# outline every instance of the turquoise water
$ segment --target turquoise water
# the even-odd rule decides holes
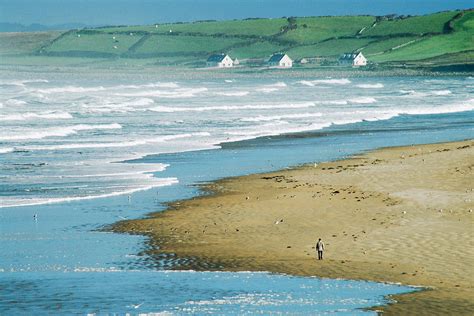
[[[93,231],[123,218],[138,218],[147,213],[164,209],[161,203],[200,194],[194,185],[224,177],[275,170],[308,162],[332,160],[379,147],[466,139],[473,137],[472,78],[398,78],[285,80],[253,79],[167,82],[103,79],[92,80],[79,76],[59,81],[49,78],[21,80],[3,79],[0,112],[0,207],[0,309],[12,313],[43,314],[152,312],[240,314],[283,312],[308,315],[329,312],[353,314],[361,308],[384,303],[384,295],[410,291],[408,287],[362,282],[294,277],[257,273],[165,272],[176,264],[176,258],[150,258],[139,253],[146,245],[146,238]]]
[[[334,313],[342,315],[367,314],[361,309],[379,305],[384,300],[383,295],[402,293],[407,289],[403,287],[379,283],[292,277],[265,273],[245,272],[236,273],[216,272],[114,271],[110,272],[40,273],[24,273],[7,277],[3,279],[5,285],[0,290],[2,298],[2,312],[9,314],[18,314],[26,311],[32,314],[118,313],[159,313],[165,315],[227,314],[231,315],[280,314],[307,315],[321,313]],[[17,295],[17,291],[22,291],[21,300]],[[65,277],[69,282],[64,282]]]

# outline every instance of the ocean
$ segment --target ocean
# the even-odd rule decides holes
[[[335,312],[339,314],[372,313],[361,309],[386,303],[386,295],[416,290],[405,286],[356,281],[304,278],[256,272],[239,273],[219,272],[170,272],[178,259],[170,257],[157,260],[141,254],[147,242],[144,237],[104,233],[99,228],[125,218],[136,218],[164,209],[163,203],[202,194],[195,185],[226,177],[276,170],[306,163],[333,160],[380,147],[460,140],[474,137],[474,79],[470,77],[445,77],[293,78],[225,75],[220,78],[162,80],[159,75],[128,74],[117,76],[100,74],[20,73],[11,72],[0,75],[0,294],[0,310],[12,313],[56,314],[95,313],[245,314],[282,312],[296,314]]]

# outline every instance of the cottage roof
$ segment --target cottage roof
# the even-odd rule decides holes
[[[207,62],[222,62],[227,55],[225,54],[214,54],[208,57]]]
[[[276,63],[282,60],[286,55],[287,54],[279,53],[275,53],[277,54],[273,54],[268,61],[270,63]]]
[[[340,60],[350,60],[350,61],[354,60],[357,56],[361,54],[360,52],[358,53],[345,53],[341,55]]]

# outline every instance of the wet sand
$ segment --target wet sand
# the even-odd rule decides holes
[[[114,231],[146,235],[150,237],[148,254],[155,257],[172,253],[178,258],[187,258],[178,269],[221,270],[261,270],[299,275],[311,275],[324,277],[371,280],[423,286],[429,290],[393,297],[398,302],[381,308],[385,315],[474,315],[474,241],[473,201],[474,197],[474,141],[469,141],[382,149],[341,161],[310,165],[276,172],[225,179],[205,186],[209,194],[196,198],[171,204],[167,211],[151,214],[149,218],[120,222],[113,226]],[[318,237],[322,238],[326,245],[325,258],[321,261],[316,260],[314,245]]]

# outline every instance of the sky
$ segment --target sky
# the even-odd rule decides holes
[[[337,15],[384,15],[389,14],[418,15],[447,10],[474,7],[473,0],[242,0],[238,1],[230,0],[225,1],[221,0],[0,0],[0,22],[28,24],[37,23],[48,25],[67,23],[83,23],[89,25],[131,25],[186,21],[207,20],[222,20],[258,17],[306,16]]]

